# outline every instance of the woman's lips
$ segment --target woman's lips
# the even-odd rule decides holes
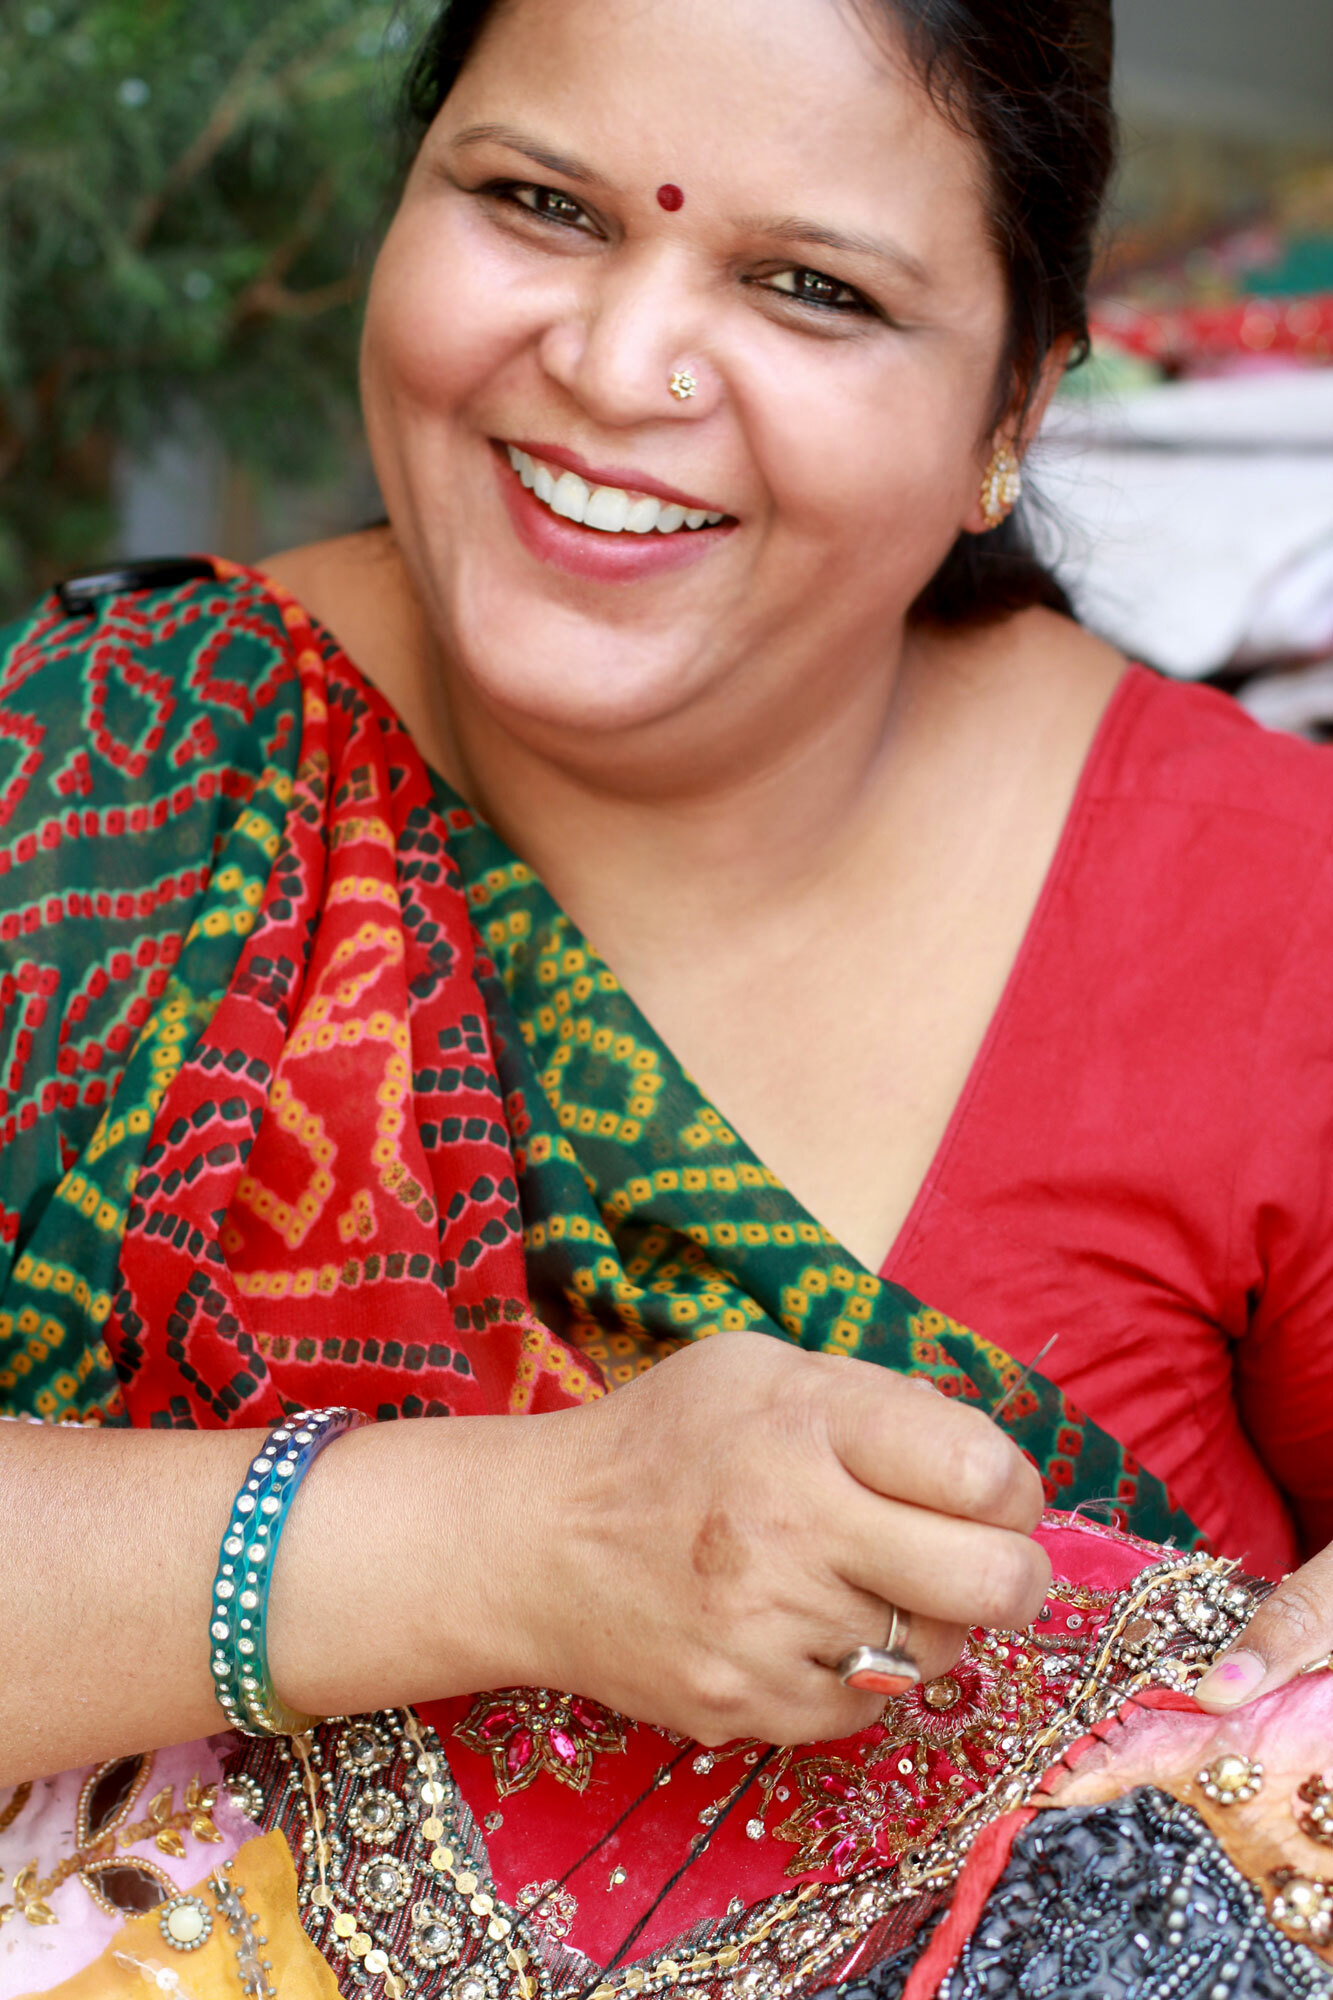
[[[538,560],[567,573],[600,582],[632,582],[657,576],[695,563],[715,551],[735,523],[691,529],[684,527],[671,534],[606,533],[559,517],[526,488],[511,465],[505,446],[497,443],[494,454],[502,495],[521,543]]]
[[[537,443],[520,439],[507,439],[502,442],[501,448],[511,447],[551,466],[577,474],[591,486],[619,487],[633,493],[650,495],[666,503],[676,504],[689,511],[726,513],[714,503],[692,496],[636,469],[594,467],[576,452],[566,447]]]

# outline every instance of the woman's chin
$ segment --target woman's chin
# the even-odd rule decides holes
[[[679,628],[635,631],[547,604],[533,605],[525,616],[522,603],[490,596],[489,615],[469,617],[463,604],[455,628],[456,659],[474,698],[503,728],[520,735],[539,731],[544,737],[616,735],[649,730],[670,720],[705,693],[710,674],[699,645],[703,634],[683,633]]]
[[[491,651],[478,669],[467,676],[478,699],[500,725],[515,736],[539,736],[553,743],[562,737],[603,739],[646,732],[678,715],[694,694],[683,662],[675,669],[660,662],[636,673],[634,662],[621,658],[599,673],[595,662],[548,656],[539,671],[534,673],[530,654],[506,662]]]

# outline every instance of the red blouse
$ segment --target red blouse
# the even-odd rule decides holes
[[[1333,770],[1327,750],[1262,730],[1226,697],[1133,668],[1117,690],[1090,754],[1062,840],[1004,996],[930,1171],[883,1273],[1026,1360],[1059,1335],[1040,1367],[1096,1420],[1128,1444],[1223,1550],[1274,1576],[1333,1536]]]

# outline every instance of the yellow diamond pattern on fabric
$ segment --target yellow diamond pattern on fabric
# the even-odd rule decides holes
[[[992,1409],[1014,1390],[1004,1422],[1044,1473],[1051,1498],[1112,1494],[1142,1533],[1193,1546],[1199,1533],[1151,1475],[1042,1377],[1023,1384],[1012,1357],[861,1266],[794,1198],[699,1090],[593,948],[531,873],[441,781],[441,805],[479,939],[492,963],[479,966],[515,1148],[533,1304],[545,1321],[583,1352],[615,1389],[688,1342],[726,1331],[760,1330],[822,1353],[858,1358],[932,1380],[941,1391]]]

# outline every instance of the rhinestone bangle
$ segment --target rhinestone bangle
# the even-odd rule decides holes
[[[211,1667],[217,1699],[232,1727],[250,1737],[302,1734],[316,1721],[289,1709],[276,1694],[269,1673],[266,1642],[267,1603],[278,1543],[296,1491],[311,1464],[325,1446],[368,1420],[357,1410],[335,1407],[290,1416],[270,1433],[236,1496],[221,1546],[210,1617]]]

